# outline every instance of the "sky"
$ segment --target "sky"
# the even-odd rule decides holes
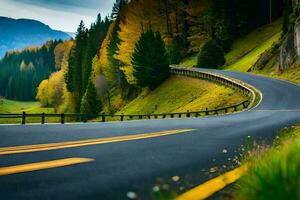
[[[100,13],[103,18],[108,15],[111,11],[113,4],[116,0],[0,0],[0,16],[15,18],[17,19],[22,18],[33,19],[38,20],[48,25],[52,28],[57,30],[61,30],[67,32],[75,32],[81,20],[83,20],[88,27],[92,22],[94,22],[98,13]]]

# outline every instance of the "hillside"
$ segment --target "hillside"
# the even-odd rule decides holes
[[[145,90],[135,99],[123,108],[119,113],[130,114],[149,114],[158,113],[179,112],[194,111],[205,110],[206,108],[211,109],[219,108],[233,105],[238,104],[246,100],[248,98],[241,94],[229,88],[212,83],[207,81],[191,78],[182,77],[178,76],[173,76],[166,81],[161,85],[153,91]]]
[[[64,32],[51,29],[50,27],[38,21],[29,19],[15,19],[4,17],[0,17],[0,58],[5,55],[6,51],[20,49],[31,46],[43,45],[46,41],[51,40],[60,39],[65,40],[70,38],[70,36]]]
[[[241,38],[233,42],[232,48],[225,56],[226,60],[226,64],[223,68],[228,70],[237,71],[247,72],[256,62],[260,57],[262,53],[269,49],[280,40],[281,34],[282,20],[280,19],[270,24],[266,25],[258,28]],[[195,55],[185,59],[179,64],[180,66],[191,67],[197,65],[197,55]]]

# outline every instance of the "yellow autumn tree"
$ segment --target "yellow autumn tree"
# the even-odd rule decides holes
[[[121,10],[120,17],[120,27],[121,31],[119,33],[119,37],[121,41],[117,55],[114,55],[116,59],[121,61],[123,66],[122,69],[124,72],[129,83],[134,83],[135,81],[133,75],[133,70],[131,62],[132,56],[136,43],[140,37],[142,32],[151,28],[152,30],[157,31],[165,32],[165,27],[162,23],[161,14],[159,13],[160,9],[160,1],[146,0],[133,0],[126,6]]]
[[[38,87],[37,92],[36,99],[40,102],[43,107],[47,107],[48,106],[48,102],[47,91],[48,80],[43,80]]]
[[[67,91],[65,82],[64,77],[65,72],[68,68],[68,61],[70,52],[74,42],[72,41],[67,41],[57,45],[54,51],[55,57],[56,68],[61,70],[56,72],[52,73],[48,80],[45,80],[41,82],[38,88],[36,98],[40,101],[43,106],[50,106],[55,108],[55,112],[62,111],[64,112],[68,110],[72,110],[73,101],[72,100],[72,95]]]

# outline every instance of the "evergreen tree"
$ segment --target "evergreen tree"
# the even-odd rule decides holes
[[[83,92],[83,86],[82,82],[83,78],[82,72],[83,74],[83,52],[85,51],[86,39],[86,33],[85,26],[83,21],[81,21],[79,26],[77,30],[77,34],[75,40],[75,44],[71,52],[71,54],[69,58],[69,69],[65,75],[67,87],[69,91],[74,93],[75,101],[75,111],[78,112],[80,111],[80,105]]]
[[[71,52],[69,59],[69,68],[65,76],[65,80],[68,90],[74,94],[75,108],[75,112],[80,112],[82,98],[86,91],[92,74],[92,61],[94,56],[98,54],[101,45],[106,35],[108,27],[110,22],[107,18],[103,22],[99,13],[96,22],[91,25],[90,29],[86,29],[82,20],[78,28],[77,33],[75,40],[75,44]]]
[[[284,3],[283,17],[283,21],[282,30],[285,35],[288,31],[290,24],[290,16],[293,11],[293,5],[292,0],[285,0]]]
[[[172,40],[171,44],[168,45],[167,48],[168,55],[169,59],[169,63],[172,64],[179,64],[183,58],[184,56],[184,51],[183,42],[182,38],[177,36]]]
[[[226,61],[225,62],[224,52],[221,46],[218,45],[214,40],[210,40],[203,46],[198,56],[198,62],[197,66],[203,68],[215,68],[213,69],[220,67],[224,65]]]
[[[82,98],[80,110],[80,113],[85,114],[98,114],[101,110],[101,103],[99,98],[97,94],[97,91],[93,82],[90,80],[88,84],[88,85],[87,89]]]
[[[132,64],[134,69],[134,73],[133,73],[139,87],[150,87],[148,88],[153,89],[156,87],[169,77],[170,74],[169,69],[169,65],[167,53],[165,47],[164,41],[163,41],[159,32],[155,33],[151,30],[141,34],[141,36],[139,40],[136,45],[132,58]]]
[[[112,19],[116,19],[117,18],[119,13],[124,6],[128,4],[128,0],[116,0],[116,1],[113,6],[111,17]]]
[[[41,81],[49,77],[51,73],[55,71],[55,63],[54,48],[62,41],[50,41],[41,47],[37,48],[25,49],[25,50],[7,53],[5,57],[0,61],[0,96],[4,96],[9,99],[24,101],[31,101],[35,100],[36,93],[36,89]]]

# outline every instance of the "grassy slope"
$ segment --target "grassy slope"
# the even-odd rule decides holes
[[[9,100],[4,99],[0,99],[0,113],[3,114],[21,114],[22,112],[31,113],[46,113],[50,114],[55,112],[53,108],[41,108],[41,106],[39,102],[24,102]],[[19,123],[21,123],[21,119],[1,119],[0,117],[0,124]],[[33,123],[37,123],[41,122],[41,118],[29,118],[28,117],[27,122]],[[47,122],[58,122],[58,119],[48,119]]]
[[[141,95],[126,106],[118,113],[131,114],[143,114],[141,113],[149,114],[153,113],[176,112],[196,111],[201,110],[207,108],[217,108],[235,104],[240,103],[247,99],[242,94],[236,93],[231,89],[202,80],[182,77],[173,76],[155,90],[151,92],[145,90]],[[157,104],[157,111],[155,108]]]
[[[238,184],[236,195],[237,199],[250,200],[254,199],[259,200],[288,199],[300,199],[300,158],[299,154],[300,148],[300,125],[289,129],[284,129],[279,136],[274,142],[274,146],[258,156],[254,153],[250,158],[250,170],[246,175],[242,177]]]
[[[32,113],[44,113],[42,112],[48,113],[52,113],[55,111],[51,108],[41,108],[41,106],[39,102],[24,102],[9,100],[4,99],[0,99],[0,113],[2,113],[7,114],[5,113],[19,114],[23,112]]]
[[[274,42],[278,41],[281,35],[281,20],[278,20],[272,24],[261,27],[255,30],[244,37],[239,39],[235,41],[230,52],[225,55],[227,64],[224,68],[225,69],[236,71],[247,71],[257,60],[261,54],[272,46]],[[197,61],[197,55],[194,55],[185,59],[180,65],[182,66],[191,67],[196,65]]]

